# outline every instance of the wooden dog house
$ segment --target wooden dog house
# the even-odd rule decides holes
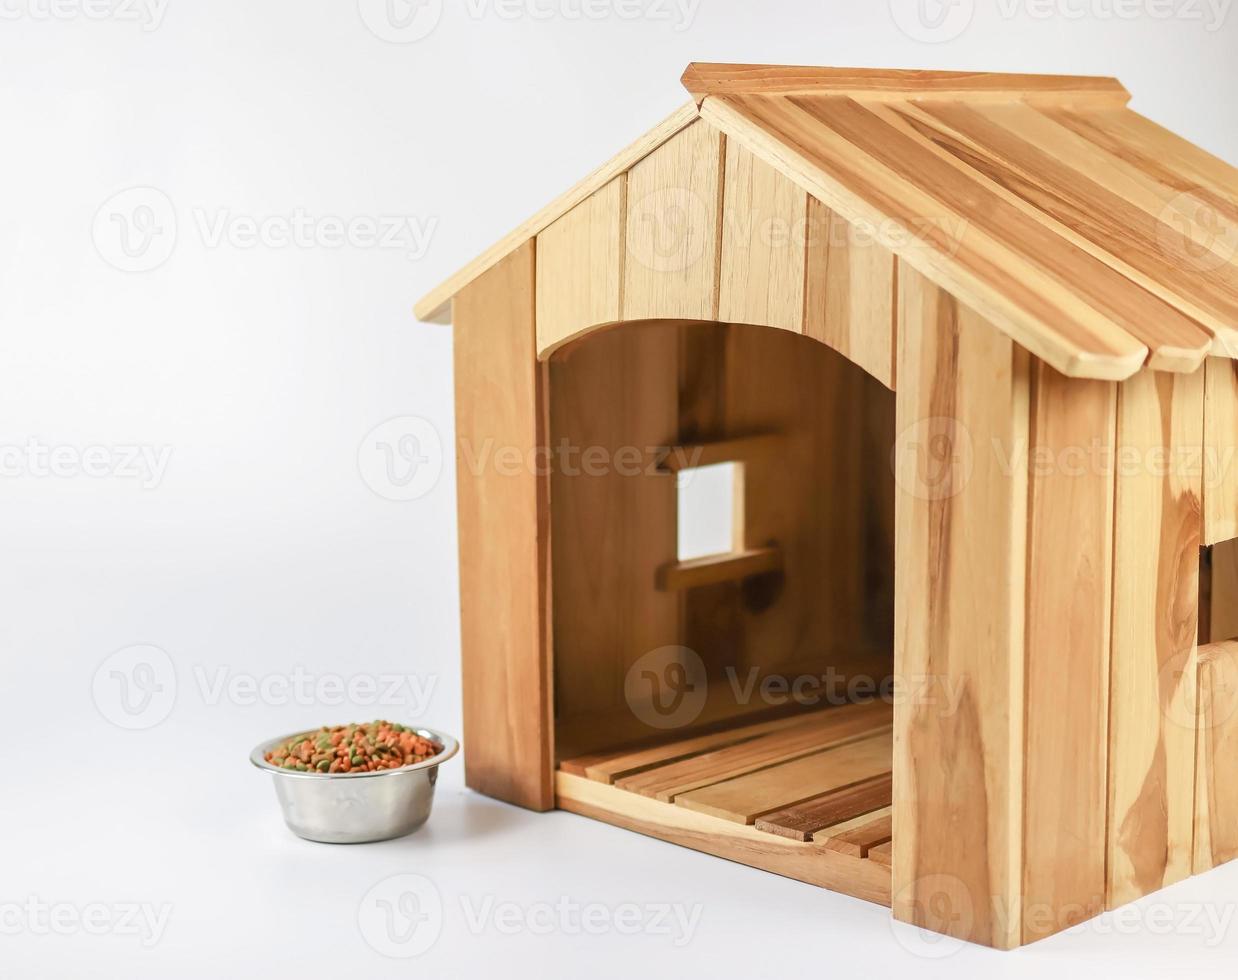
[[[1002,949],[1034,941],[1238,856],[1238,644],[1238,464],[1238,171],[1128,109],[1129,95],[1115,79],[694,64],[682,79],[694,100],[417,304],[421,320],[454,323],[466,766],[470,787],[536,810],[560,808],[890,906],[898,919]],[[683,469],[733,462],[731,550],[687,559],[677,548]],[[844,697],[822,696],[825,676]]]

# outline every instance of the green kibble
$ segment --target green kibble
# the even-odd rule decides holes
[[[350,760],[350,764],[353,766],[357,766],[362,765],[364,761],[362,757],[358,755],[353,755]]]
[[[324,773],[328,772],[330,766],[330,762],[324,758],[317,763],[317,767],[318,771]]]

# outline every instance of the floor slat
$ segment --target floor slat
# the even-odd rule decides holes
[[[791,839],[805,842],[811,840],[815,832],[876,811],[892,805],[892,774],[888,772],[842,788],[759,818],[756,822],[757,829]]]

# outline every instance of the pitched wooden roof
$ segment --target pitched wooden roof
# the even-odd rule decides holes
[[[1193,371],[1207,354],[1238,355],[1238,170],[1126,108],[1129,94],[1115,79],[727,65],[691,65],[682,79],[695,101],[428,296],[416,308],[421,318],[442,318],[448,299],[467,282],[692,121],[694,111],[844,217],[870,227],[903,260],[959,297],[1032,352],[1070,376],[1124,379],[1145,364],[1157,370]]]

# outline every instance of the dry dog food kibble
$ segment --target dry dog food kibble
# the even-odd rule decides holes
[[[332,773],[367,772],[398,768],[424,761],[443,751],[441,746],[402,725],[380,720],[370,723],[323,728],[296,736],[265,755],[266,762],[285,769],[305,772]]]

